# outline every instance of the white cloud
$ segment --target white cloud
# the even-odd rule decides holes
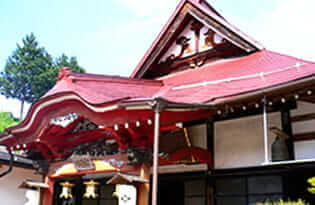
[[[223,13],[227,19],[229,21],[260,42],[268,49],[308,60],[315,60],[315,57],[313,49],[315,46],[315,40],[313,40],[315,35],[315,26],[312,25],[315,18],[315,11],[314,13],[315,4],[315,0],[273,0],[271,1],[264,1],[260,3],[261,5],[254,14],[247,14],[234,12],[235,17],[225,13],[224,8],[222,8]],[[139,27],[142,22],[146,29],[156,30],[157,25],[163,25],[167,20],[176,7],[179,1],[177,0],[162,0],[158,1],[138,0],[117,0],[121,5],[127,8],[137,16],[138,26],[134,30],[140,29],[138,33],[145,32]],[[246,3],[246,1],[240,1],[239,4]],[[267,4],[273,5],[266,9]]]
[[[287,0],[281,2],[278,7],[271,13],[266,16],[266,22],[270,23],[264,26],[270,31],[265,33],[266,39],[266,45],[270,45],[270,48],[277,50],[280,52],[287,53],[294,56],[309,59],[315,60],[314,49],[315,43],[314,39],[315,33],[315,27],[313,26],[313,22],[315,18],[315,14],[314,10],[315,6],[315,1],[311,0]],[[274,33],[274,36],[271,34]]]
[[[19,118],[20,116],[20,105],[21,105],[20,101],[13,99],[8,99],[1,95],[0,96],[0,112],[10,112],[12,113],[14,117]],[[24,107],[24,116],[25,116],[30,106],[29,104],[25,104]]]
[[[263,44],[267,49],[279,52],[285,54],[309,60],[315,61],[315,51],[314,53],[315,42],[314,38],[315,34],[315,28],[313,24],[315,18],[315,14],[314,10],[315,6],[315,1],[311,0],[277,0],[275,4],[277,6],[271,10],[259,12],[257,15],[251,18],[246,16],[235,16],[230,20],[233,22],[245,32]]]
[[[163,26],[171,15],[179,1],[177,0],[162,0],[158,1],[138,0],[117,0],[120,4],[132,13],[128,22],[100,29],[98,32],[90,34],[89,38],[81,42],[81,46],[85,56],[89,56],[86,63],[87,67],[100,67],[97,65],[93,65],[93,59],[103,57],[105,62],[108,56],[120,56],[120,60],[100,70],[99,73],[126,75],[135,67],[159,33]],[[226,13],[225,9],[221,8],[226,19],[254,38],[259,41],[268,49],[282,53],[306,59],[315,61],[315,53],[313,49],[315,46],[315,26],[312,25],[315,18],[315,12],[312,11],[315,6],[315,1],[311,0],[273,0],[271,1],[275,6],[268,10],[261,8],[252,16],[242,13],[234,12],[236,16]],[[9,111],[14,113],[14,116],[19,116],[20,105],[18,101],[12,100],[7,100],[0,95],[0,111]],[[123,70],[117,70],[117,68],[123,68]],[[267,4],[268,1],[262,3]]]
[[[171,13],[160,16],[156,13],[146,17],[135,17],[133,14],[128,21],[118,24],[114,24],[109,27],[104,27],[98,31],[90,34],[89,39],[82,43],[87,42],[86,47],[93,47],[94,48],[84,55],[91,55],[91,58],[95,57],[99,57],[99,54],[106,56],[120,56],[120,60],[115,62],[109,60],[107,66],[112,69],[101,72],[106,74],[123,75],[128,76],[133,69],[134,69],[157,36],[167,21],[171,14]],[[168,13],[161,8],[161,13]],[[132,8],[130,9],[134,12],[137,12]],[[121,68],[121,70],[117,70],[117,68]],[[96,44],[91,46],[92,43]]]
[[[141,17],[148,17],[152,18],[152,16],[157,16],[162,17],[165,15],[170,15],[172,11],[174,11],[179,1],[180,0],[161,0],[157,1],[141,0],[118,0],[119,3],[134,13],[136,16]]]

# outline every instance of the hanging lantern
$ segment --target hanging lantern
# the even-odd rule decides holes
[[[65,199],[72,198],[72,187],[75,185],[68,182],[64,182],[59,184],[62,186],[62,191],[60,195],[59,194],[59,198],[63,198]]]
[[[86,191],[84,195],[84,198],[93,198],[93,199],[97,198],[98,195],[96,193],[96,186],[100,184],[99,183],[92,180],[91,181],[85,182],[84,183],[86,186]]]

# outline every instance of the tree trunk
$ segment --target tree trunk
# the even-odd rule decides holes
[[[22,121],[23,120],[23,116],[24,104],[24,100],[21,101],[20,115],[20,120]]]

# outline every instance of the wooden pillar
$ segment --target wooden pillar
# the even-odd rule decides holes
[[[53,198],[54,192],[54,182],[50,177],[46,176],[45,179],[45,183],[49,185],[49,188],[45,189],[43,189],[42,193],[43,195],[41,197],[41,203],[39,204],[44,205],[52,205],[53,203],[54,196]]]
[[[213,169],[214,169],[215,165],[214,167],[215,156],[215,152],[214,148],[215,150],[214,128],[214,123],[213,119],[210,119],[206,121],[207,133],[207,147],[208,151],[212,154],[212,166],[208,168]]]
[[[150,191],[150,183],[139,183],[138,186],[138,200],[137,204],[140,205],[149,205]],[[140,177],[141,177],[150,181],[150,166],[145,164],[144,163],[141,167],[140,172]]]
[[[210,119],[206,121],[207,137],[207,148],[210,153],[211,153],[212,157],[212,162],[211,167],[208,168],[212,171],[215,167],[215,163],[214,165],[215,159],[215,132],[214,134],[215,129],[214,124],[214,120],[212,119]],[[210,180],[209,177],[206,176],[206,188],[205,186],[206,192],[206,199],[205,204],[208,205],[213,205],[214,203],[214,188],[213,184],[214,184],[213,180]],[[206,175],[208,175],[207,173]]]
[[[290,159],[290,160],[294,160],[295,159],[294,148],[294,144],[292,130],[291,118],[290,113],[290,109],[286,107],[283,107],[281,110],[281,121],[282,129],[289,137],[290,138],[286,140],[286,143],[288,148]]]

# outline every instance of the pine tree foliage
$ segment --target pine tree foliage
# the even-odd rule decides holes
[[[77,72],[81,73],[86,71],[80,66],[79,65],[76,57],[70,57],[70,58],[64,54],[63,53],[60,57],[55,60],[55,65],[58,69],[62,67],[69,67],[73,72]]]
[[[17,44],[17,49],[13,53],[8,59],[5,66],[4,71],[0,73],[1,76],[0,81],[0,88],[1,94],[9,98],[14,98],[19,100],[23,102],[33,103],[46,92],[49,88],[41,77],[43,75],[50,72],[53,62],[52,58],[46,51],[43,47],[40,47],[34,35],[30,34],[25,37],[22,41],[22,45]]]
[[[0,93],[8,98],[13,98],[21,101],[21,118],[22,120],[24,102],[33,103],[36,101],[47,92],[55,85],[57,78],[59,69],[63,67],[68,67],[75,72],[86,72],[83,68],[78,65],[78,60],[74,57],[69,57],[64,54],[54,60],[44,47],[40,47],[35,35],[32,33],[23,38],[21,45],[17,43],[17,47],[7,60],[4,70],[0,74]]]

